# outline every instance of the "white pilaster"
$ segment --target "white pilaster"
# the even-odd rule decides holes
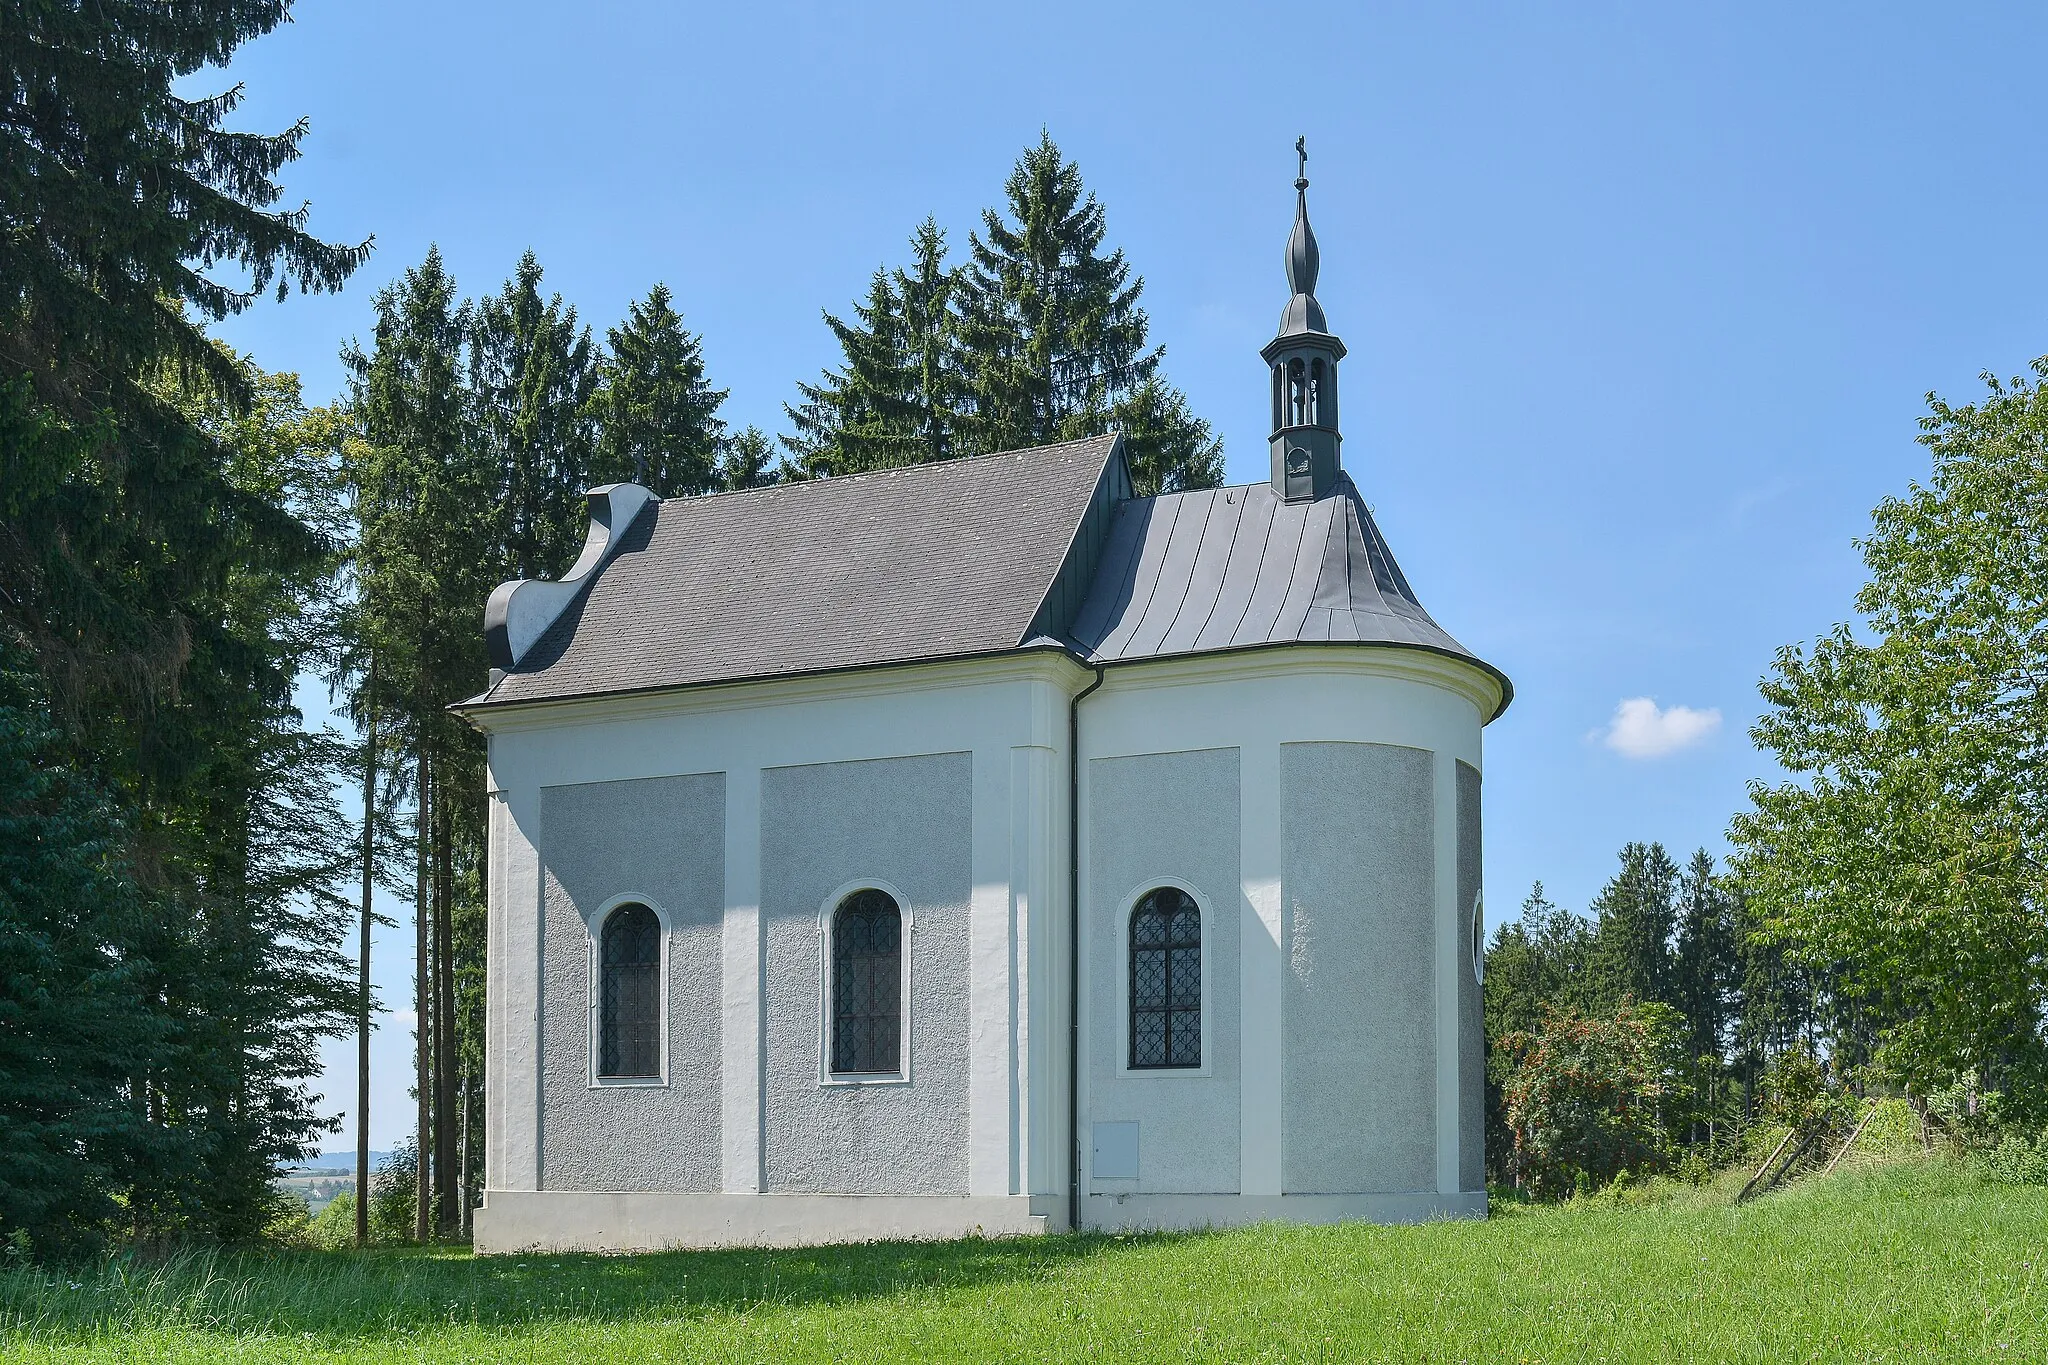
[[[539,990],[542,959],[542,869],[539,854],[539,791],[528,788],[500,793],[491,806],[498,831],[498,872],[490,913],[492,942],[508,945],[508,950],[490,955],[498,967],[497,978],[486,987],[497,1011],[492,1040],[498,1061],[495,1107],[487,1093],[487,1131],[497,1135],[495,1162],[487,1158],[487,1188],[530,1191],[540,1189],[540,1129],[542,1070],[542,1014],[545,1007]],[[495,1129],[488,1123],[491,1106],[497,1110]]]
[[[1281,820],[1282,786],[1279,749],[1271,736],[1264,735],[1240,748],[1242,910],[1240,919],[1242,984],[1240,1083],[1241,1105],[1241,1192],[1248,1196],[1277,1196],[1283,1192],[1283,1017],[1284,964],[1281,951],[1283,858]]]
[[[1012,1159],[1012,974],[1013,928],[1011,917],[1011,757],[1008,749],[977,749],[973,755],[970,924],[969,929],[969,1114],[968,1193],[975,1196],[1010,1194]]]
[[[1033,972],[1048,971],[1054,960],[1048,940],[1052,880],[1054,875],[1050,773],[1055,755],[1050,748],[1019,746],[1010,750],[1011,869],[1010,1050],[1007,1076],[1012,1120],[1009,1138],[1009,1194],[1037,1193],[1046,1183],[1045,1111],[1034,1092],[1042,1085],[1043,1055],[1050,1032],[1045,1013],[1050,983],[1034,982]]]
[[[486,962],[486,993],[483,1158],[485,1190],[503,1188],[506,1079],[504,1063],[506,1008],[505,954],[488,951]],[[509,821],[504,794],[493,781],[488,792],[486,835],[486,944],[505,942],[506,879],[504,851]]]
[[[725,773],[724,864],[725,898],[722,939],[721,1090],[722,1188],[730,1194],[763,1190],[762,1112],[765,1077],[764,979],[766,942],[759,905],[760,869],[760,769],[739,767]]]
[[[1434,803],[1434,989],[1437,1089],[1436,1117],[1437,1191],[1452,1195],[1459,1191],[1460,1129],[1458,984],[1457,827],[1456,757],[1439,749],[1433,753]]]

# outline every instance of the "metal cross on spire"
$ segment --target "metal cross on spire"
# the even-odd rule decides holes
[[[1306,165],[1305,134],[1297,138],[1296,148],[1299,160],[1297,184],[1297,189],[1305,189],[1307,184]]]

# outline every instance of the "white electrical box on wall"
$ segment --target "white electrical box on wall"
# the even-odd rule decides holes
[[[1091,1172],[1095,1178],[1114,1179],[1137,1179],[1139,1174],[1139,1123],[1135,1121],[1098,1122],[1093,1125]]]

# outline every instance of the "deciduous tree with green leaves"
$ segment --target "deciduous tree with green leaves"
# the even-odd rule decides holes
[[[1675,1148],[1672,1114],[1687,1098],[1683,1051],[1683,1020],[1666,1004],[1625,1001],[1610,1012],[1594,1014],[1550,1012],[1534,1031],[1508,1034],[1499,1044],[1509,1067],[1504,1086],[1506,1121],[1513,1138],[1509,1166],[1517,1182],[1540,1197],[1560,1197],[1585,1186],[1604,1186],[1624,1170],[1638,1176],[1664,1168]]]
[[[1933,455],[1929,479],[1879,506],[1861,549],[1870,578],[1855,599],[1860,625],[1842,625],[1809,647],[1785,647],[1761,687],[1768,709],[1752,734],[1791,773],[1791,781],[1751,784],[1752,807],[1733,822],[1737,866],[1766,938],[1791,946],[1804,967],[1828,972],[1835,992],[1856,1004],[1875,1039],[1875,1064],[1921,1096],[1963,1077],[2048,1105],[2048,906],[2043,880],[2048,851],[2048,549],[2048,358],[2007,384],[1989,377],[1982,400],[1958,407],[1931,395],[1920,439]]]

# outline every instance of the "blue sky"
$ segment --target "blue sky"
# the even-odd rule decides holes
[[[1263,478],[1265,378],[1256,353],[1279,317],[1295,136],[1308,134],[1325,308],[1345,340],[1346,460],[1425,605],[1452,633],[1514,677],[1518,701],[1487,733],[1487,880],[1494,919],[1509,916],[1536,877],[1565,905],[1583,909],[1630,838],[1717,850],[1747,782],[1772,770],[1745,737],[1773,651],[1844,619],[1861,570],[1852,545],[1873,506],[1926,468],[1913,436],[1927,390],[1967,399],[1984,368],[2011,375],[2048,347],[2048,274],[2037,268],[2048,199],[2036,145],[2047,107],[2048,10],[2016,6],[1323,6],[748,6],[302,3],[294,23],[243,50],[231,73],[249,85],[239,125],[270,130],[308,115],[313,133],[286,183],[329,239],[377,238],[375,256],[340,296],[264,304],[220,331],[268,368],[297,370],[315,401],[338,393],[340,343],[368,332],[371,292],[439,243],[466,294],[494,291],[530,245],[556,288],[600,331],[658,279],[673,289],[736,423],[783,430],[782,404],[835,355],[818,310],[842,311],[929,212],[959,250],[1020,149],[1045,127],[1079,164],[1138,274],[1169,376],[1225,437],[1232,482]],[[403,1128],[403,1046],[380,1039],[376,1146]],[[395,1002],[408,935],[379,949]]]

